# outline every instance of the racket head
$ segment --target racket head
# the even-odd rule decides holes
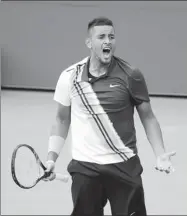
[[[43,164],[39,158],[39,157],[35,151],[30,145],[26,144],[19,144],[14,150],[12,154],[11,163],[11,171],[12,177],[14,181],[20,188],[27,189],[33,188],[39,181],[46,177],[46,173],[43,172],[47,169],[46,168]]]

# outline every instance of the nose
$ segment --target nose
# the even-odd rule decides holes
[[[106,44],[110,43],[110,38],[109,37],[105,37],[104,43]]]

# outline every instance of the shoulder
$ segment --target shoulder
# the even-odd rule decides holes
[[[85,58],[80,61],[79,61],[74,64],[70,66],[61,72],[69,72],[75,70],[76,70],[77,66],[83,65],[87,62],[88,58],[89,57],[85,57]]]
[[[63,70],[61,74],[64,73],[73,73],[73,70],[74,72],[77,68],[77,66],[82,65],[86,63],[88,59],[88,57],[85,57],[85,58],[80,61],[79,61],[72,65]]]
[[[72,79],[70,78],[74,77],[75,74],[77,70],[77,66],[83,65],[86,64],[87,60],[88,62],[88,57],[85,57],[85,58],[80,61],[79,61],[74,64],[73,64],[62,71],[60,75],[59,80],[64,79]]]
[[[131,78],[134,80],[139,81],[140,81],[144,79],[144,75],[143,74],[139,68],[134,68],[132,72]]]
[[[129,78],[135,80],[139,80],[143,78],[143,75],[141,71],[138,67],[136,67],[133,65],[132,65],[128,62],[118,57],[115,57],[115,61],[116,60],[118,64],[124,72],[128,77]]]

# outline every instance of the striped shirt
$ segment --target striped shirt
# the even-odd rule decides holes
[[[65,106],[71,106],[71,130],[72,158],[75,160],[100,164],[105,164],[118,163],[129,159],[137,154],[136,139],[136,134],[133,117],[134,111],[134,106],[141,104],[144,101],[149,101],[149,97],[147,87],[143,76],[139,69],[134,68],[120,58],[114,56],[107,73],[99,78],[89,78],[89,57],[87,57],[66,69],[61,74],[58,80],[54,96],[54,100]]]

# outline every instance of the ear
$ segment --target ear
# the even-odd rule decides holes
[[[91,49],[92,45],[91,44],[91,39],[90,38],[86,38],[86,39],[85,43],[88,48]]]

